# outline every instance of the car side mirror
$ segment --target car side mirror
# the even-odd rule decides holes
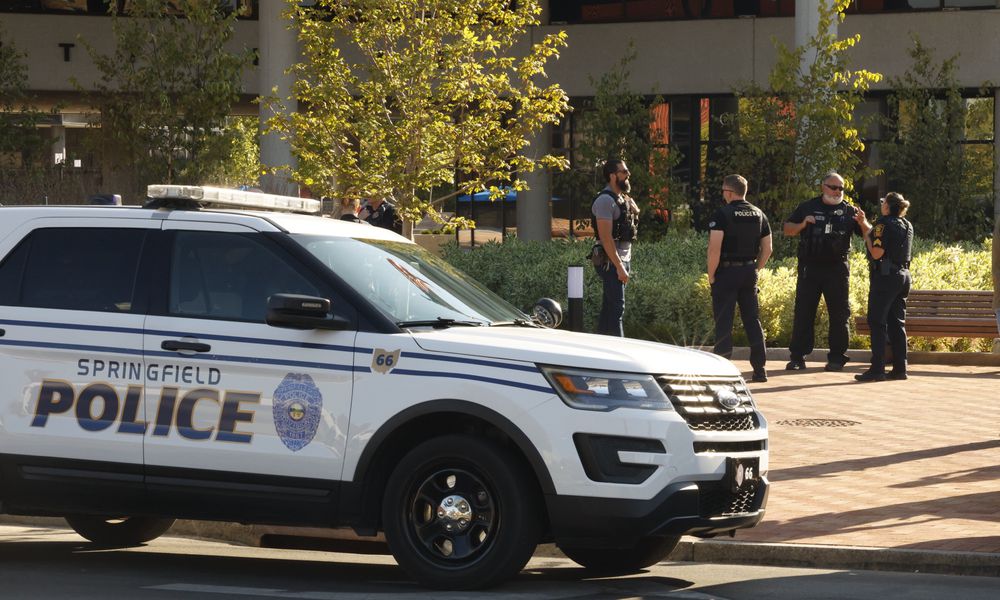
[[[271,326],[298,329],[311,329],[344,330],[349,328],[350,321],[341,317],[331,314],[331,304],[330,299],[296,294],[286,294],[282,293],[270,296],[267,301],[267,308],[266,323]]]
[[[556,328],[561,324],[563,317],[563,313],[560,304],[554,300],[549,298],[542,298],[537,301],[532,309],[532,315],[535,321],[546,328]]]

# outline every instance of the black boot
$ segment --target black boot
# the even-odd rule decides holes
[[[871,382],[886,381],[886,374],[882,372],[871,371],[870,369],[862,373],[855,375],[856,381],[861,382]]]

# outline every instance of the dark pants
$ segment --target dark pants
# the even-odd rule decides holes
[[[750,364],[756,372],[765,367],[765,337],[759,318],[759,311],[756,264],[740,266],[721,267],[716,271],[715,282],[711,288],[713,313],[715,322],[715,343],[713,353],[728,358],[732,356],[733,342],[732,333],[736,306],[738,305],[750,348]]]
[[[599,315],[597,329],[598,334],[624,337],[623,326],[625,284],[619,280],[614,265],[608,262],[606,268],[595,267],[598,276],[602,279],[603,287],[602,305]],[[623,261],[623,265],[627,274],[631,263]]]
[[[848,361],[846,354],[849,335],[848,322],[850,314],[849,299],[849,267],[846,261],[821,265],[803,264],[799,262],[792,335],[789,348],[792,360],[801,360],[814,350],[815,322],[820,296],[824,298],[829,316],[829,352],[827,358],[829,363],[844,364]]]
[[[871,371],[882,374],[885,370],[885,350],[887,337],[892,350],[893,371],[906,372],[907,342],[905,327],[905,318],[906,300],[910,289],[911,281],[909,271],[904,269],[898,273],[889,275],[871,274],[870,281],[867,321],[871,331],[871,344],[872,350]]]

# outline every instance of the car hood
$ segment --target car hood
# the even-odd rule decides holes
[[[446,329],[422,329],[410,331],[416,342],[425,351],[432,352],[572,367],[656,374],[712,376],[739,376],[740,372],[730,361],[710,353],[676,346],[632,339],[548,329],[519,327],[453,327]]]

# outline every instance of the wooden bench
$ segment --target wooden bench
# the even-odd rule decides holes
[[[996,315],[992,307],[993,291],[945,290],[911,290],[907,299],[905,325],[907,337],[976,338],[997,338],[998,334]],[[855,317],[856,331],[860,334],[870,335],[866,315]]]

